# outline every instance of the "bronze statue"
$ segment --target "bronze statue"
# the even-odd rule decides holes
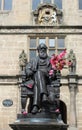
[[[23,49],[21,53],[19,56],[19,64],[21,71],[23,71],[26,65],[27,61],[27,57]]]
[[[70,73],[74,73],[75,75],[76,69],[76,58],[74,53],[72,49],[71,49],[69,53],[67,58],[70,63],[72,64],[70,65],[69,66],[69,71]]]
[[[49,71],[53,68],[52,67],[50,63],[50,58],[47,54],[47,47],[46,45],[42,43],[43,44],[41,44],[37,47],[38,55],[36,58],[28,63],[27,64],[25,68],[25,72],[23,76],[23,82],[21,86],[21,91],[22,95],[21,96],[22,110],[24,111],[26,105],[26,101],[28,96],[30,97],[31,94],[28,93],[32,93],[31,100],[32,100],[31,103],[30,112],[33,114],[35,114],[42,110],[43,111],[53,111],[51,112],[58,110],[59,104],[59,96],[60,88],[59,90],[60,84],[60,71],[54,70],[53,69],[54,73],[51,75],[49,75]]]
[[[50,58],[47,54],[47,46],[44,44],[40,44],[37,48],[38,52],[38,56],[34,59],[26,64],[25,70],[23,71],[21,87],[21,97],[22,113],[17,114],[17,120],[12,124],[10,124],[10,125],[13,130],[31,130],[32,128],[35,130],[42,130],[40,129],[46,130],[44,129],[53,130],[67,130],[65,129],[69,126],[66,124],[65,125],[66,119],[65,115],[63,116],[65,109],[66,109],[63,105],[59,99],[60,95],[60,87],[61,85],[60,80],[61,76],[60,71],[61,71],[61,67],[56,67],[56,65],[62,61],[62,57],[65,52],[65,51],[59,55],[56,56],[56,60],[54,55]],[[28,107],[27,105],[28,111],[25,109],[26,107],[27,98],[30,98],[29,102],[30,100]],[[57,64],[52,63],[51,62],[53,58],[54,60],[54,62],[58,60]],[[53,68],[54,67],[56,68]]]

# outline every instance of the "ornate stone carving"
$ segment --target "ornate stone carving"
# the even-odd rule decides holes
[[[76,58],[75,54],[72,49],[71,49],[68,55],[68,61],[72,63],[71,64],[69,67],[69,73],[74,73],[75,75],[76,71]]]
[[[48,4],[42,4],[37,8],[38,9],[34,11],[33,14],[35,18],[35,24],[43,25],[47,24],[45,25],[56,25],[61,23],[62,13],[61,11],[57,9],[56,5]]]
[[[23,71],[26,65],[27,61],[27,57],[23,49],[21,53],[19,56],[19,62],[20,70]]]

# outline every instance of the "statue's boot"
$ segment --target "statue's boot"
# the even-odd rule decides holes
[[[38,107],[36,106],[34,106],[31,112],[32,114],[36,114],[38,111]]]

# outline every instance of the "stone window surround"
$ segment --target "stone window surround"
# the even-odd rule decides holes
[[[31,50],[36,51],[36,56],[37,54],[36,48],[37,47],[39,43],[39,39],[45,39],[45,44],[47,45],[48,49],[48,55],[50,51],[51,53],[51,51],[55,53],[56,54],[57,54],[64,50],[65,48],[65,36],[59,36],[61,35],[57,36],[48,36],[46,35],[42,36],[39,35],[35,36],[29,36],[29,38],[28,42],[29,40],[28,44],[29,42],[28,49],[29,47],[28,54],[29,52],[28,59],[30,59],[30,51],[33,51]],[[34,48],[30,47],[30,39],[36,39],[36,43],[36,47],[33,47]],[[58,47],[58,39],[64,39],[64,47]],[[50,47],[49,45],[49,41],[50,39],[54,39],[55,45],[54,47]],[[53,53],[52,52],[52,54],[53,54]]]

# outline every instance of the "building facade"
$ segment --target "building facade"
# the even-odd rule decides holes
[[[74,49],[73,50],[76,56],[77,62],[76,74],[78,75],[78,81],[75,101],[76,105],[75,126],[80,130],[82,130],[82,64],[81,66],[82,60],[82,47],[82,0],[48,0],[19,0],[21,1],[15,0],[0,0],[0,130],[7,130],[11,129],[8,125],[16,120],[17,114],[17,113],[21,113],[21,101],[20,97],[21,93],[20,86],[21,79],[19,77],[20,73],[19,58],[20,53],[21,54],[22,50],[24,50],[27,56],[28,61],[36,56],[37,54],[36,48],[38,44],[42,43],[42,42],[46,44],[48,48],[48,53],[50,56],[54,53],[59,54],[62,50],[66,48],[67,49],[67,53],[69,53],[70,49]],[[71,121],[70,116],[71,112],[70,111],[71,104],[70,103],[71,96],[69,88],[67,75],[69,74],[68,68],[66,66],[66,68],[62,70],[62,80],[61,78],[62,85],[60,95],[61,103],[63,114],[63,120],[69,124],[70,125],[71,125]],[[9,100],[13,102],[9,105],[5,104],[5,100],[9,101]]]

